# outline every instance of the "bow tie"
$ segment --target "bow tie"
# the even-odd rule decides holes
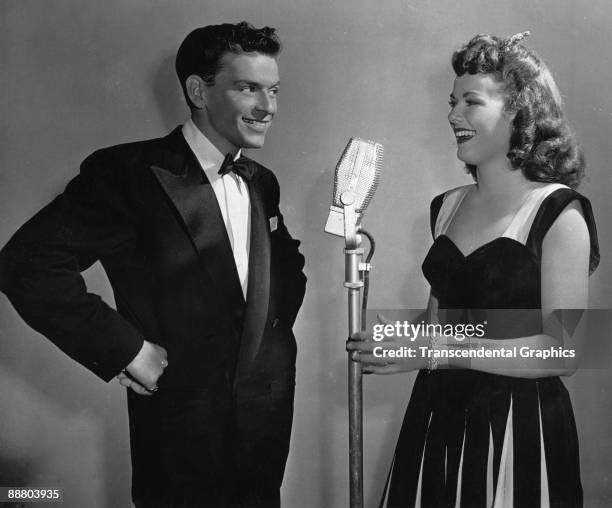
[[[241,156],[236,162],[231,154],[227,154],[218,172],[219,175],[223,176],[231,172],[232,172],[241,177],[246,181],[250,181],[252,178],[255,171],[255,166],[251,161]]]

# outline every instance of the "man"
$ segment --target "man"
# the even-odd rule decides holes
[[[291,429],[295,375],[295,340],[291,330],[305,293],[304,260],[285,226],[279,210],[279,186],[271,171],[241,155],[241,148],[260,148],[275,113],[279,82],[276,58],[281,46],[273,28],[256,29],[244,22],[199,28],[188,35],[177,53],[176,68],[192,117],[166,137],[103,149],[89,156],[64,192],[20,229],[0,254],[0,286],[23,318],[65,352],[107,382],[117,375],[128,392],[133,479],[132,492],[136,507],[181,506],[278,506]],[[80,273],[100,259],[113,288],[117,312],[87,291]]]

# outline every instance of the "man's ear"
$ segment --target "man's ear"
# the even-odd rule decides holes
[[[189,98],[193,105],[198,109],[202,109],[205,107],[206,103],[205,84],[201,77],[196,75],[191,75],[186,78],[186,91]]]

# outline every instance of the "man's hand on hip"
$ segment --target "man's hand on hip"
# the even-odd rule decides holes
[[[139,352],[126,369],[117,376],[121,385],[130,388],[137,393],[143,395],[152,395],[157,389],[157,382],[163,373],[168,364],[166,351],[163,347],[145,340]]]

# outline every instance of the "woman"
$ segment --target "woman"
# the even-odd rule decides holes
[[[452,63],[456,76],[450,99],[449,121],[457,142],[457,154],[477,183],[448,191],[432,200],[431,219],[434,242],[423,264],[423,271],[432,288],[428,308],[430,322],[475,327],[470,340],[461,336],[418,339],[429,343],[429,350],[508,350],[508,356],[431,358],[417,353],[414,358],[392,358],[380,352],[408,345],[400,340],[349,342],[355,360],[363,362],[364,372],[384,374],[422,369],[417,376],[396,449],[388,489],[387,506],[457,507],[485,507],[582,506],[577,434],[569,396],[559,377],[573,373],[577,357],[544,359],[535,355],[524,357],[512,351],[561,351],[561,347],[579,349],[579,326],[574,330],[560,323],[561,315],[552,309],[585,309],[588,302],[588,276],[599,262],[596,232],[589,201],[574,190],[584,173],[584,159],[563,114],[560,94],[547,67],[534,53],[519,42],[527,33],[505,39],[479,34],[453,54]]]

